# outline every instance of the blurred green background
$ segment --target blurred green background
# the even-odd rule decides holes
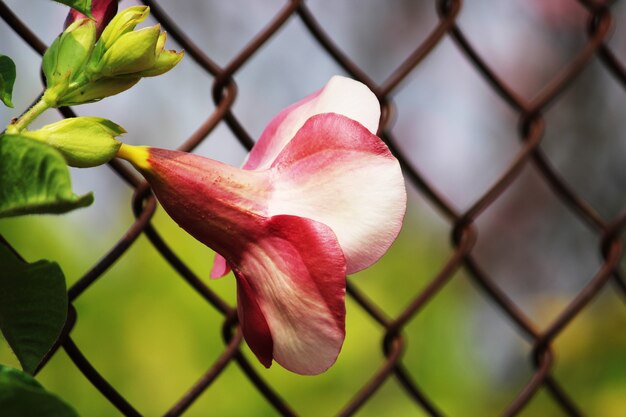
[[[184,282],[142,235],[126,254],[74,303],[79,317],[71,336],[89,360],[124,397],[145,416],[163,415],[211,365],[225,348],[221,335],[223,317]],[[391,125],[402,151],[460,211],[470,206],[500,174],[519,149],[516,115],[493,93],[449,39],[445,39],[392,95],[397,114]],[[416,382],[446,416],[497,416],[531,378],[530,344],[461,270],[409,323],[403,333],[408,344],[402,360]],[[541,329],[546,328],[591,278],[600,265],[599,237],[558,201],[531,167],[478,220],[479,239],[473,252],[485,270]],[[616,216],[626,204],[626,173],[623,166],[626,97],[613,78],[594,60],[546,115],[547,128],[542,147],[557,169],[606,219]],[[457,22],[483,55],[523,96],[532,97],[586,43],[584,10],[573,1],[467,1]],[[108,251],[132,223],[131,191],[108,167],[72,171],[77,194],[95,190],[95,206],[63,216],[37,216],[0,220],[0,231],[29,262],[44,258],[60,262],[70,286]],[[626,416],[626,307],[616,290],[609,286],[556,338],[554,376],[588,416]],[[358,0],[345,1],[313,0],[307,3],[330,35],[379,83],[423,40],[438,21],[434,2]],[[264,126],[280,109],[315,90],[341,69],[313,42],[300,20],[294,18],[234,76],[240,91],[233,110],[253,137],[258,137]],[[177,69],[160,78],[145,80],[125,94],[76,109],[79,114],[108,117],[128,129],[125,142],[177,147],[215,108],[210,95],[212,80],[187,57]],[[388,254],[373,267],[348,279],[390,317],[396,317],[441,269],[452,252],[449,240],[451,225],[409,184],[410,200],[403,232]],[[263,377],[303,416],[335,415],[384,362],[381,327],[348,296],[346,341],[336,365],[323,375],[309,378],[291,374],[276,365],[266,371],[244,345],[244,353]],[[276,0],[231,2],[188,0],[182,8],[173,1],[162,1],[164,7],[217,63],[225,65],[285,2]],[[231,365],[185,414],[189,416],[270,416],[277,415],[235,364]],[[107,417],[120,415],[73,365],[60,350],[37,377],[46,387],[73,405],[82,416]],[[184,233],[159,208],[153,223],[178,255],[223,298],[235,305],[234,277],[208,281],[213,253]],[[39,57],[0,21],[0,52],[12,56],[19,67],[13,109],[0,109],[0,119],[6,121],[20,113],[40,91]],[[47,0],[5,1],[47,43],[59,32],[67,10]],[[358,412],[359,416],[426,416],[393,377]],[[197,152],[238,166],[246,153],[222,123]],[[566,416],[542,390],[519,415],[527,417]],[[626,60],[625,9],[620,3],[613,10],[617,29],[609,44]],[[4,341],[0,341],[0,363],[19,365]],[[37,123],[42,124],[61,117],[50,111]],[[121,8],[137,3],[123,0]]]
[[[161,415],[196,381],[225,348],[220,334],[223,318],[183,281],[159,255],[144,237],[140,237],[131,250],[75,302],[79,318],[72,335],[75,342],[104,377],[145,416]],[[511,324],[469,282],[465,274],[459,273],[409,324],[404,333],[408,343],[403,362],[419,385],[447,416],[492,416],[507,405],[530,377],[529,345],[515,332]],[[609,288],[557,339],[555,376],[590,416],[622,416],[626,406],[626,332],[626,315],[622,303]],[[314,377],[295,376],[275,365],[266,371],[245,346],[245,354],[264,378],[303,416],[334,415],[375,372],[384,360],[381,350],[383,331],[353,300],[347,299],[347,339],[338,361],[326,374]],[[349,279],[392,317],[399,313],[443,264],[448,253],[445,242],[419,232],[426,227],[417,216],[409,216],[399,240],[376,266]],[[69,234],[62,229],[73,226],[68,217],[32,217],[0,221],[0,230],[30,262],[43,257],[58,260],[72,285],[122,233],[132,218],[120,211],[120,222],[98,239],[76,230]],[[234,363],[230,366],[187,412],[188,416],[268,416],[277,415]],[[119,414],[76,369],[63,351],[59,351],[37,378],[47,387],[73,405],[82,416],[113,416]],[[154,223],[185,261],[202,277],[207,277],[212,255],[210,251],[190,238],[160,211]],[[391,377],[358,414],[365,416],[426,416],[407,396],[395,379]],[[547,324],[568,300],[538,295],[536,321]],[[545,393],[540,393],[520,415],[527,416],[562,416]],[[232,303],[234,299],[234,278],[230,276],[209,282],[211,288]],[[498,321],[501,334],[490,340],[481,320]],[[0,362],[19,366],[5,343],[0,344]]]

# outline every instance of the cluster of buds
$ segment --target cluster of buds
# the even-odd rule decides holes
[[[93,102],[129,89],[143,77],[157,76],[171,70],[182,58],[184,53],[165,49],[166,33],[160,31],[160,24],[134,31],[135,27],[147,18],[150,9],[145,6],[135,6],[123,10],[108,23],[98,39],[98,24],[89,18],[77,19],[58,37],[46,52],[43,59],[43,70],[47,83],[47,88],[44,98],[50,105],[56,107]]]

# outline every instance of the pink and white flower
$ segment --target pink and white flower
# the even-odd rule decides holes
[[[131,161],[149,182],[162,206],[181,227],[218,253],[211,275],[215,277],[225,274],[231,267],[237,280],[238,310],[239,320],[247,343],[264,366],[269,367],[273,359],[287,369],[302,374],[319,374],[335,363],[345,336],[345,276],[370,266],[384,254],[398,235],[406,207],[406,192],[399,164],[387,147],[375,134],[378,127],[379,105],[375,96],[364,84],[337,75],[323,89],[285,109],[272,120],[251,152],[242,169],[188,153],[153,148],[122,145],[117,156]]]

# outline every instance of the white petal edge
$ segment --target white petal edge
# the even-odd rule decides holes
[[[378,128],[380,116],[380,106],[377,98],[371,90],[363,83],[346,77],[336,75],[331,78],[322,90],[313,94],[289,107],[282,112],[270,123],[255,146],[260,148],[255,152],[254,148],[242,168],[247,169],[264,169],[269,168],[278,155],[310,117],[324,113],[336,113],[357,121],[375,135]],[[272,125],[279,122],[278,126]]]
[[[308,218],[329,226],[334,232],[346,258],[348,275],[367,268],[384,255],[399,233],[406,209],[406,190],[399,162],[392,155],[380,139],[365,131],[363,127],[343,117],[331,114],[312,118],[286,152],[277,161],[277,166],[272,167],[274,188],[268,207],[269,215],[289,214]],[[329,140],[327,134],[336,140],[331,143],[314,143],[318,140]]]

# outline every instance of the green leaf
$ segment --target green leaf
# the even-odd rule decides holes
[[[49,213],[58,214],[89,205],[94,201],[91,193],[79,197],[72,192],[70,175],[64,159],[58,151],[47,145],[18,135],[1,135],[0,140],[0,218],[28,214],[40,214]]]
[[[0,293],[0,330],[20,362],[24,371],[32,374],[37,368],[45,354],[53,347],[65,323],[68,302],[64,275],[57,263],[44,260],[29,264],[10,248],[0,236]]]
[[[0,365],[0,409],[3,416],[28,417],[78,417],[78,414],[69,406],[56,396],[48,392],[34,379],[28,375],[16,369]]]
[[[13,107],[12,100],[12,92],[16,76],[16,68],[14,63],[9,57],[4,55],[0,55],[0,99],[5,105],[9,107]]]
[[[91,11],[91,0],[52,0],[64,4],[73,8],[77,10],[88,17],[93,18]]]

